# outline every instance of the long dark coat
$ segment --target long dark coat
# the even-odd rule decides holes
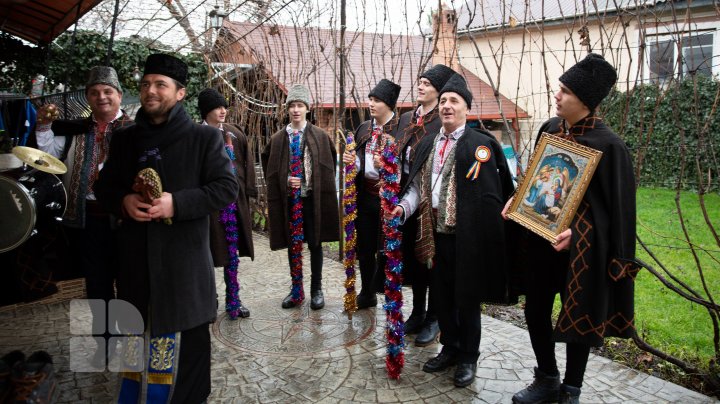
[[[237,205],[238,249],[239,256],[254,259],[254,248],[252,236],[252,221],[249,203],[249,198],[257,196],[254,156],[252,151],[248,146],[247,138],[243,132],[234,125],[223,124],[224,136],[230,136],[236,160],[233,162],[239,187],[238,193],[235,201]],[[228,244],[226,238],[224,225],[219,222],[220,211],[211,213],[210,222],[211,251],[215,267],[225,266],[229,264]]]
[[[576,124],[570,131],[571,138],[578,143],[603,152],[602,156],[576,214],[571,223],[572,235],[569,252],[556,253],[547,241],[527,231],[527,240],[522,244],[526,251],[516,254],[533,258],[521,261],[527,282],[520,286],[527,291],[550,287],[562,294],[564,303],[554,332],[554,340],[564,342],[577,342],[594,346],[602,346],[603,338],[610,336],[628,338],[634,334],[634,279],[638,268],[635,262],[636,209],[635,196],[635,178],[630,154],[624,142],[598,118],[589,118]],[[561,118],[553,118],[542,125],[537,136],[544,132],[561,135],[564,131]]]
[[[183,331],[213,321],[217,312],[217,297],[213,265],[209,243],[209,215],[228,205],[238,194],[238,185],[225,152],[221,133],[218,129],[193,123],[179,102],[171,111],[167,122],[161,125],[151,125],[143,109],[138,112],[135,126],[121,130],[112,139],[109,157],[94,187],[97,198],[109,212],[124,218],[118,231],[119,267],[117,282],[118,298],[129,302],[137,308],[147,325],[151,318],[150,331],[154,334]],[[155,168],[160,175],[164,191],[172,194],[174,209],[171,226],[159,221],[137,222],[123,214],[122,201],[126,195],[134,193],[131,186],[138,171],[147,167]]]
[[[505,225],[500,213],[513,191],[512,177],[501,147],[491,134],[465,126],[465,133],[458,139],[455,148],[455,164],[457,188],[456,207],[456,253],[455,304],[459,307],[467,307],[484,303],[506,304],[515,302],[515,298],[510,291],[508,268],[506,254]],[[436,136],[427,136],[418,144],[415,156],[416,160],[410,171],[409,181],[422,173],[428,158],[433,159],[432,150]],[[475,161],[475,151],[480,146],[487,146],[491,151],[490,160],[482,164],[478,178],[474,180],[467,179],[465,175]],[[408,187],[401,191],[403,195]]]
[[[336,152],[331,139],[324,131],[308,122],[303,136],[304,152],[310,152],[312,157],[312,179],[311,184],[314,209],[315,235],[317,242],[337,241],[339,237],[339,224],[337,190],[335,183],[335,170]],[[286,129],[284,127],[272,135],[261,156],[261,161],[265,175],[268,199],[268,215],[270,235],[270,246],[272,250],[288,248],[290,240],[289,217],[289,195],[287,187],[287,179],[289,175],[289,164],[290,160],[289,141]]]

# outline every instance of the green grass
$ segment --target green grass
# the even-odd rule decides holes
[[[638,331],[648,342],[666,352],[685,358],[696,358],[706,365],[714,355],[712,322],[706,309],[685,299],[666,287],[648,271],[642,270],[637,276],[635,296],[636,324]],[[640,238],[669,271],[707,299],[707,295],[703,289],[697,265],[685,239],[674,199],[675,191],[666,189],[640,188],[637,194],[637,231]],[[700,208],[698,194],[691,192],[681,192],[680,205],[691,242],[696,246],[707,251],[697,251],[708,289],[716,303],[720,303],[720,250],[706,223]],[[705,195],[705,206],[712,223],[720,233],[720,194]],[[661,268],[638,243],[637,257],[662,272]]]

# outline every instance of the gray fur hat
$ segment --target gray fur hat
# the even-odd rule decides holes
[[[296,84],[289,87],[288,94],[286,100],[286,106],[289,106],[293,102],[298,101],[303,102],[310,110],[310,92],[308,88],[300,84]]]
[[[617,80],[617,74],[615,68],[611,65],[599,54],[590,53],[582,60],[573,66],[560,76],[559,81],[569,88],[588,108],[590,111],[594,111],[603,99],[607,96]]]
[[[122,93],[122,88],[119,81],[118,76],[114,68],[106,66],[94,66],[89,72],[88,79],[86,83],[86,89],[88,89],[92,86],[98,84],[102,84],[110,86],[114,88],[118,91]]]

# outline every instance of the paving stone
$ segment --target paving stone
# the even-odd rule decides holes
[[[308,301],[296,309],[282,310],[279,304],[289,290],[286,251],[270,251],[267,238],[255,235],[256,261],[241,258],[240,280],[243,301],[253,313],[249,319],[229,320],[220,306],[217,321],[211,326],[212,350],[212,391],[208,401],[212,403],[287,403],[308,402],[326,403],[387,402],[420,403],[509,403],[513,395],[532,381],[535,362],[527,331],[490,317],[482,316],[483,334],[476,378],[468,388],[455,388],[452,383],[453,369],[437,373],[422,372],[422,365],[441,351],[440,343],[424,347],[414,347],[414,336],[406,337],[405,364],[400,380],[388,380],[386,369],[385,311],[381,308],[357,311],[350,321],[342,311],[344,273],[339,263],[325,259],[323,283],[327,307],[318,311],[310,311]],[[53,355],[60,394],[59,403],[112,402],[117,388],[117,375],[113,373],[74,373],[70,368],[70,322],[70,308],[86,307],[81,280],[59,286],[64,296],[25,305],[0,307],[0,355],[17,348],[29,353],[43,349]],[[590,355],[581,400],[590,403],[647,402],[718,403],[718,401],[594,355]],[[219,267],[216,271],[217,290],[222,301],[224,293],[223,272]],[[565,362],[565,345],[557,343],[556,354],[562,373]],[[412,291],[406,287],[403,292],[406,299],[405,316],[412,311]],[[87,312],[77,319],[91,323]],[[309,276],[304,287],[309,290]]]

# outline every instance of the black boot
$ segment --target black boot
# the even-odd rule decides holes
[[[362,293],[357,296],[356,302],[358,310],[377,306],[378,300],[377,302],[377,298],[375,294],[367,295],[363,295]]]
[[[537,367],[533,369],[535,374],[534,380],[529,386],[515,394],[512,399],[512,402],[518,404],[542,403],[549,402],[557,402],[560,389],[560,379],[559,375],[548,375],[541,371]]]
[[[296,306],[296,304],[292,299],[292,293],[289,293],[283,300],[281,304],[281,307],[284,309],[292,308]]]
[[[558,399],[559,404],[579,404],[579,397],[581,393],[581,389],[573,386],[568,385],[564,383],[560,385],[560,391]]]
[[[429,318],[426,317],[425,321],[421,330],[415,339],[415,345],[419,347],[423,347],[427,346],[436,342],[440,333],[439,325],[437,319]]]
[[[425,317],[425,310],[413,310],[411,314],[407,320],[404,324],[404,328],[405,334],[414,334],[419,332],[422,328]]]
[[[317,289],[319,290],[311,291],[311,302],[310,306],[312,310],[318,310],[323,308],[325,304],[323,291],[321,289]]]
[[[250,311],[241,303],[243,302],[239,302],[238,313],[238,317],[242,318],[246,318],[250,316]]]

